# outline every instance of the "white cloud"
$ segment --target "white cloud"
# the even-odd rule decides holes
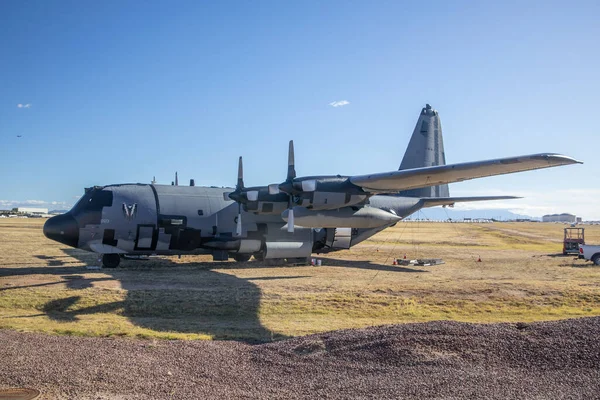
[[[344,106],[350,104],[350,102],[346,100],[342,100],[340,101],[334,101],[328,104],[331,106],[334,107],[339,107]]]
[[[24,202],[25,204],[36,205],[46,204],[48,202],[46,202],[42,200],[25,200]]]
[[[55,201],[33,200],[0,200],[0,209],[10,209],[18,207],[30,206],[46,208],[54,209],[59,208],[71,208],[71,204],[63,201]]]
[[[30,103],[24,104],[19,103],[17,106],[19,108],[30,108],[31,106],[31,104]]]

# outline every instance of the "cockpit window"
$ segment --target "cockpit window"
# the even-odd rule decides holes
[[[84,210],[87,211],[100,211],[104,207],[108,207],[112,206],[113,200],[113,195],[112,191],[105,190],[99,189],[94,189],[87,192],[75,205],[72,209],[70,213],[77,214]]]
[[[72,213],[82,208],[82,202],[83,204],[86,200],[87,202],[88,194],[89,193],[85,193],[82,197],[80,197],[78,201],[76,203],[72,208],[70,212],[72,212]]]

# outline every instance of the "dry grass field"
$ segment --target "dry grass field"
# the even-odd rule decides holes
[[[563,225],[534,223],[455,224],[412,222],[400,223],[350,250],[321,257],[321,267],[265,266],[260,263],[213,262],[206,256],[162,257],[144,261],[124,261],[118,269],[86,270],[85,265],[100,265],[96,255],[72,249],[46,239],[42,233],[43,219],[0,219],[0,328],[73,335],[196,339],[211,338],[265,341],[345,328],[420,321],[443,320],[482,322],[550,320],[573,317],[600,315],[600,268],[571,256],[561,256]],[[447,262],[437,267],[392,266],[393,257],[402,258],[406,254],[407,258],[442,258]],[[600,243],[600,226],[587,226],[586,234],[587,243]]]

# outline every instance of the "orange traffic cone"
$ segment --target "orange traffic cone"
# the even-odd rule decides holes
[[[406,252],[404,255],[404,259],[408,258],[406,256]]]
[[[397,259],[395,257],[393,260],[393,265],[398,265]]]
[[[480,255],[477,261],[478,262],[482,262]]]

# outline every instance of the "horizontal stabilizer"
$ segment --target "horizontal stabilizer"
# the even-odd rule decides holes
[[[513,173],[565,165],[582,163],[565,155],[549,153],[537,154],[506,158],[419,168],[355,176],[349,178],[352,183],[363,188],[363,190],[374,193],[395,192],[405,190],[463,181],[478,178]]]
[[[475,197],[452,197],[422,198],[423,203],[423,207],[446,206],[452,206],[456,203],[463,202],[486,201],[499,200],[505,200],[518,199],[522,197],[514,196],[477,196]]]

